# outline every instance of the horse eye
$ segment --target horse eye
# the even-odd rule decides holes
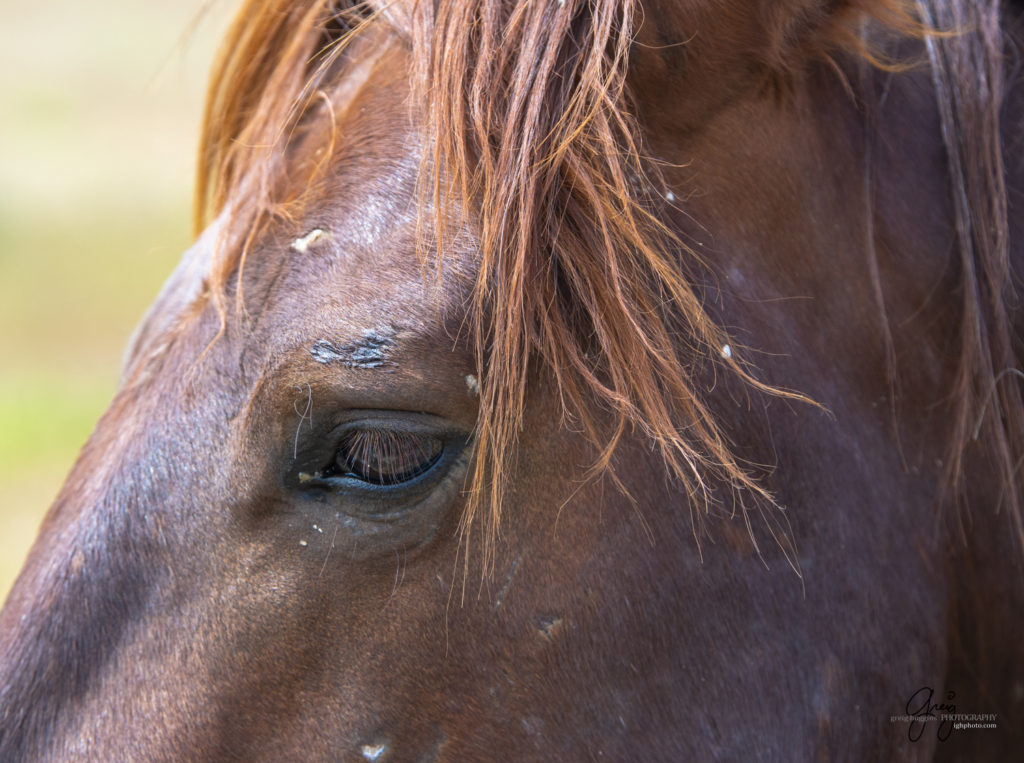
[[[377,486],[394,486],[409,482],[426,473],[440,460],[444,449],[444,440],[429,435],[389,429],[366,428],[351,430],[344,435],[332,462],[323,473],[323,477],[341,477],[352,478]]]

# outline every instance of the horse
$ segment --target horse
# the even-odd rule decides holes
[[[1024,317],[1015,288],[1024,274],[1024,90],[1020,84],[1024,7],[1008,0],[369,0],[245,0],[213,69],[199,151],[195,239],[128,346],[119,388],[51,509],[0,618],[0,760],[846,760],[1005,759],[1024,748],[1024,583],[1022,346]]]

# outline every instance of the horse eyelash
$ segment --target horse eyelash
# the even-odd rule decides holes
[[[414,478],[428,469],[439,459],[443,449],[443,442],[436,437],[411,433],[406,431],[369,427],[351,430],[345,434],[336,451],[332,465],[334,469],[352,474],[361,479],[386,484],[397,484]]]

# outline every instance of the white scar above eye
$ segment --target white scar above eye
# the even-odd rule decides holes
[[[465,376],[465,380],[467,388],[470,394],[474,396],[479,396],[480,388],[478,380],[475,375],[470,374]]]
[[[318,245],[331,238],[331,232],[319,228],[315,228],[308,233],[292,242],[291,249],[300,253],[305,253]]]

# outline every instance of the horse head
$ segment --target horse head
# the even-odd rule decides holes
[[[688,757],[930,755],[941,742],[935,735],[914,742],[890,719],[924,680],[1012,703],[1012,688],[981,694],[1017,656],[989,624],[1023,611],[1019,572],[1021,392],[998,372],[1013,365],[1022,320],[1006,298],[1011,268],[1022,269],[1002,181],[1018,170],[974,169],[1002,158],[997,126],[964,105],[972,70],[950,58],[962,43],[998,69],[1001,39],[942,31],[960,21],[886,1],[452,2],[344,6],[323,0],[250,0],[238,15],[213,78],[200,156],[199,235],[132,338],[117,395],[72,469],[0,618],[0,758],[457,760],[676,760]],[[984,32],[998,10],[967,2],[950,5]],[[956,506],[981,507],[968,542],[959,537]],[[979,135],[960,166],[952,128]],[[1016,114],[1024,101],[1009,88],[1002,94]],[[1011,731],[977,741],[995,751]]]

